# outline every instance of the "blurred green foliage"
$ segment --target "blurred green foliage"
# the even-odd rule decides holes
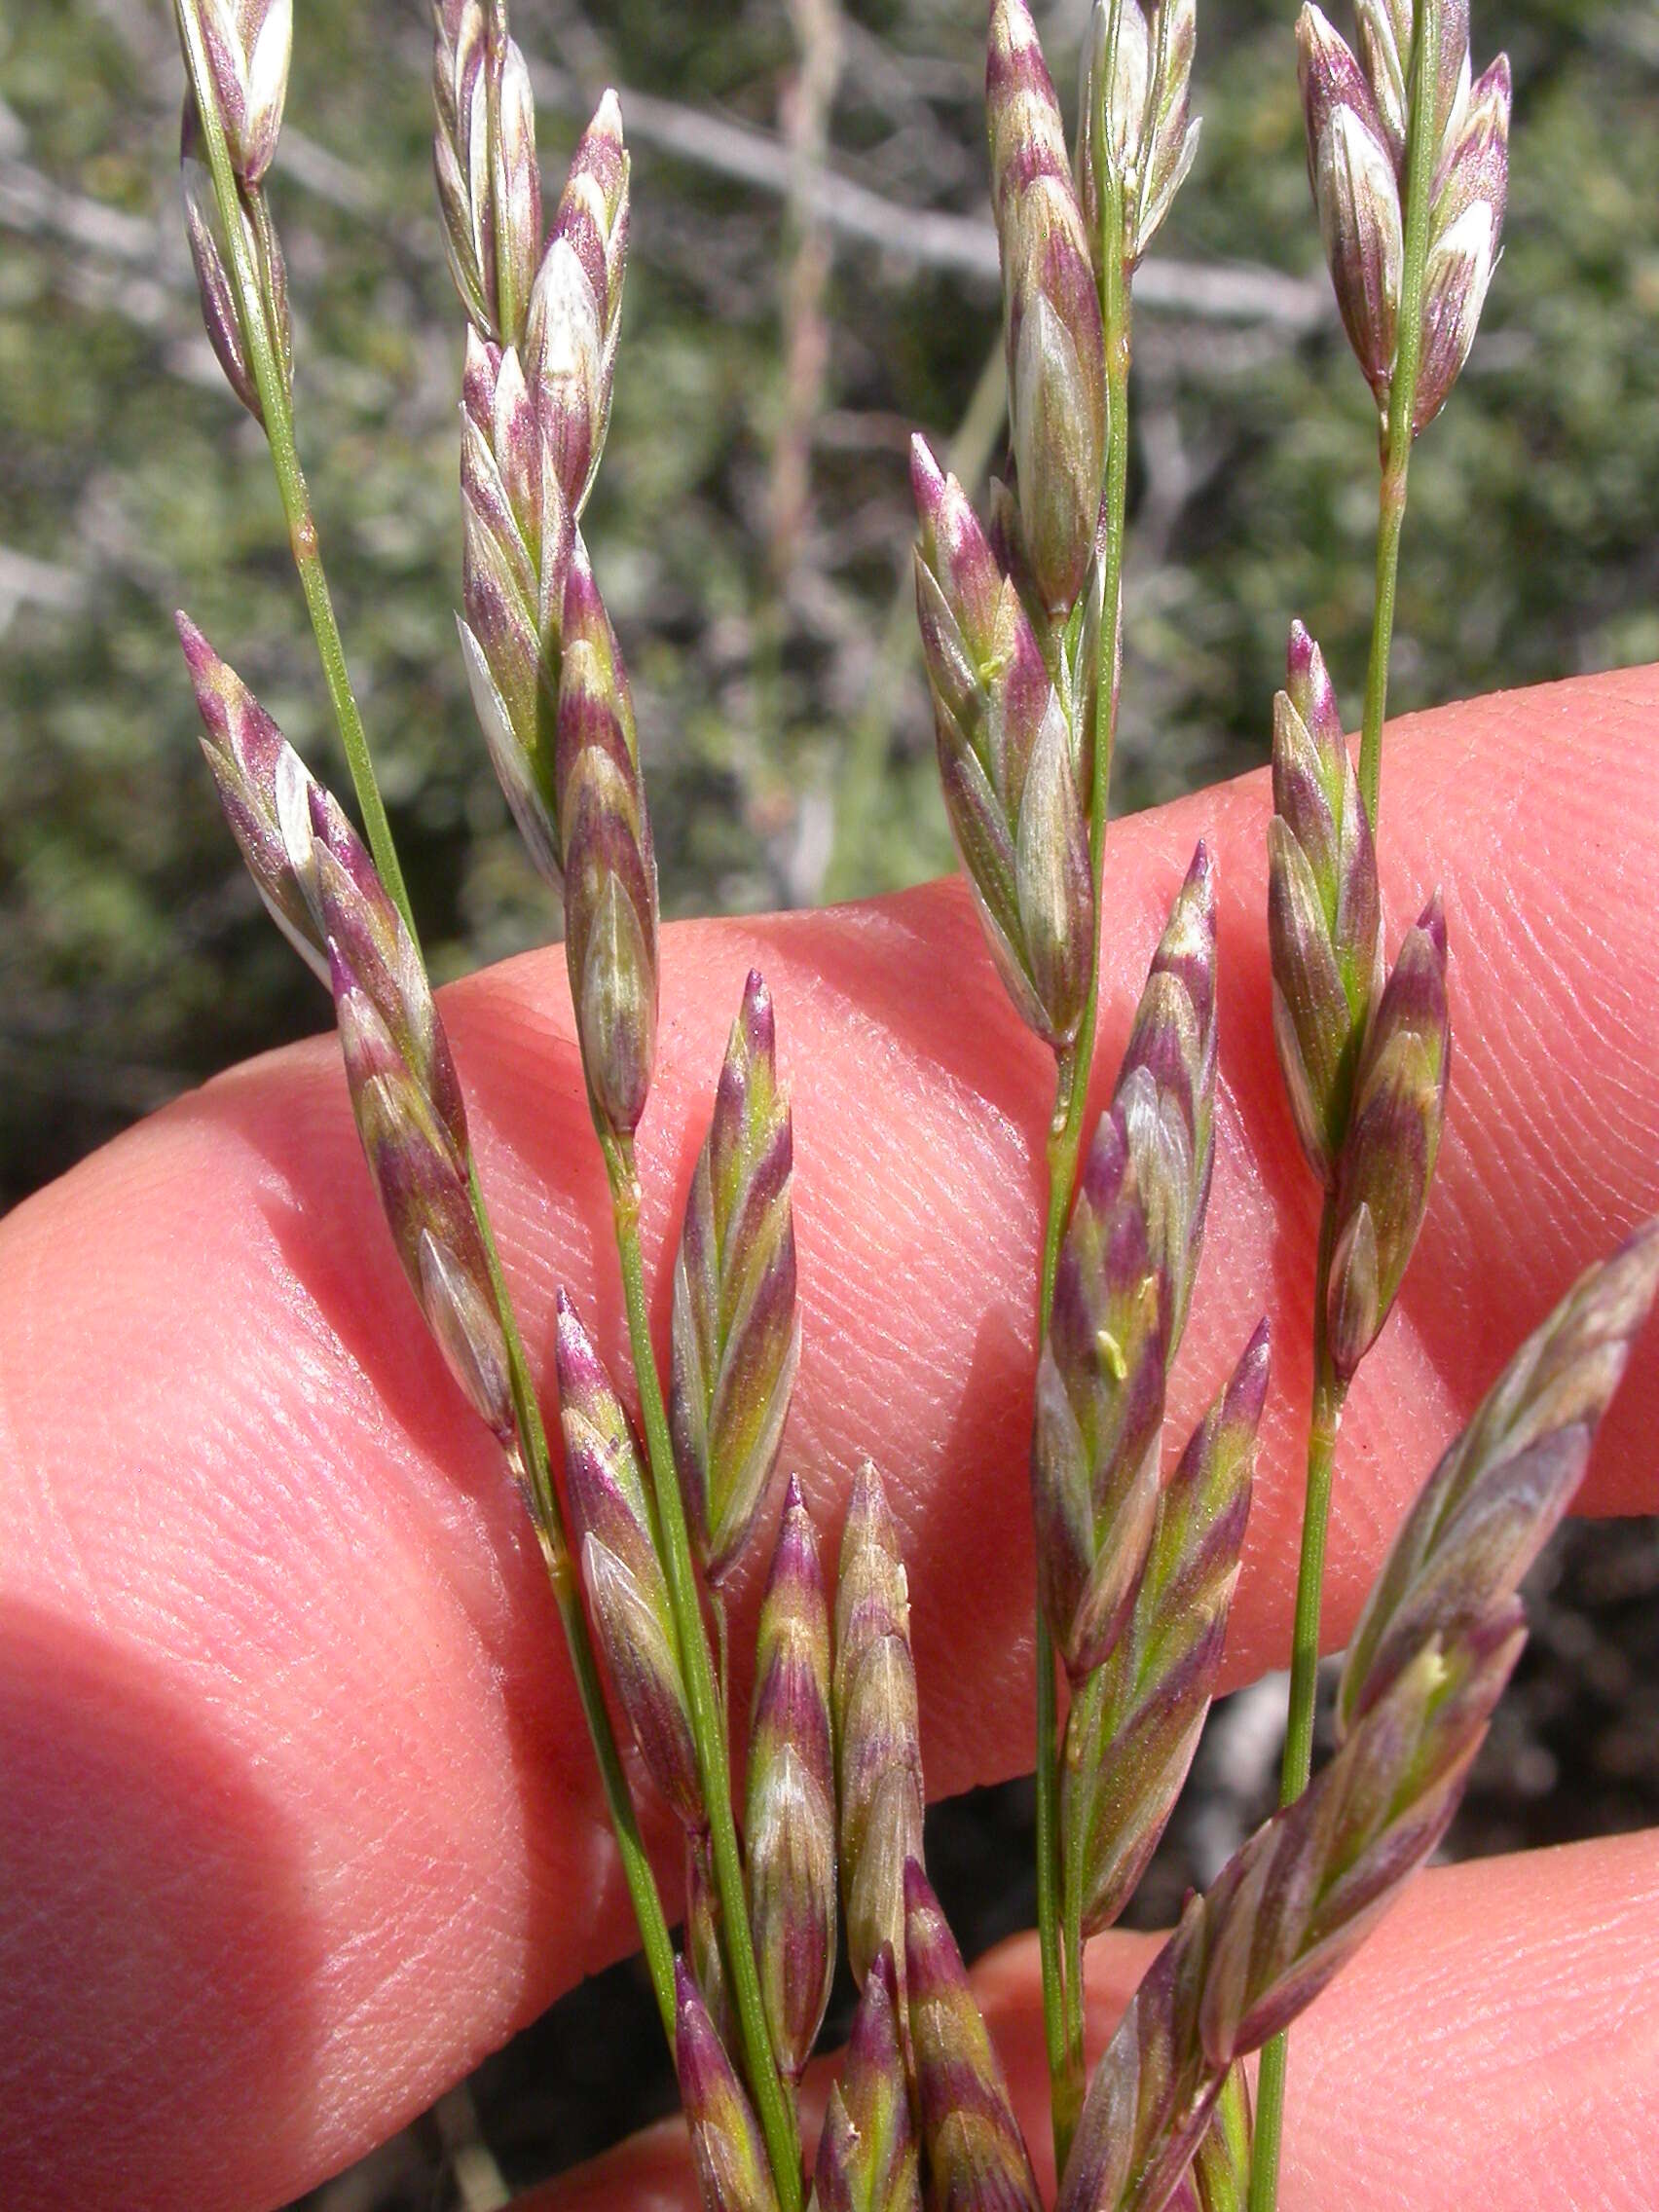
[[[57,0],[6,11],[0,48],[0,1201],[20,1195],[147,1106],[240,1054],[321,1023],[314,987],[263,918],[214,811],[168,616],[185,603],[327,779],[344,780],[260,438],[219,385],[197,323],[174,187],[178,70],[165,0]],[[668,912],[749,906],[896,884],[949,864],[914,660],[884,652],[907,578],[906,426],[948,439],[995,345],[995,300],[982,283],[905,260],[904,207],[984,212],[979,6],[866,0],[845,15],[830,164],[896,205],[889,247],[836,235],[826,301],[828,369],[810,423],[811,502],[798,532],[767,535],[776,441],[793,406],[781,370],[783,276],[798,233],[780,198],[636,136],[633,254],[614,423],[587,535],[635,676]],[[1495,0],[1475,10],[1476,63],[1506,44],[1517,80],[1508,243],[1468,375],[1414,464],[1392,703],[1399,707],[1659,654],[1659,29],[1650,7],[1578,0]],[[550,934],[546,903],[514,844],[464,698],[452,618],[459,563],[456,415],[461,337],[431,212],[424,9],[388,0],[300,0],[288,129],[272,185],[298,313],[300,434],[354,673],[434,965],[448,975]],[[1370,599],[1374,431],[1365,388],[1328,316],[1310,335],[1141,314],[1121,804],[1140,805],[1261,759],[1289,613],[1309,621],[1356,713]],[[1204,147],[1160,247],[1168,255],[1319,275],[1295,91],[1290,0],[1204,0],[1198,73]],[[544,165],[554,192],[586,102],[605,80],[774,138],[798,58],[783,0],[664,9],[618,0],[587,21],[569,0],[517,0],[514,30],[550,75],[540,116]],[[1038,10],[1062,87],[1084,9]]]

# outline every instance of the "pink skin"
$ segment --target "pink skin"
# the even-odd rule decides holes
[[[109,1147],[0,1227],[0,2163],[10,2204],[251,2209],[292,2196],[387,2133],[631,1935],[550,1598],[498,1454],[424,1338],[364,1174],[335,1044],[320,1040],[234,1072]],[[942,1793],[1030,1764],[1029,1545],[1024,1469],[1047,1055],[1002,1000],[962,887],[946,883],[858,909],[666,931],[658,1082],[642,1131],[648,1262],[666,1328],[667,1264],[744,974],[760,965],[777,1003],[782,1075],[793,1085],[804,1353],[786,1455],[830,1545],[853,1467],[872,1448],[887,1470],[910,1560],[929,1784]],[[1659,670],[1455,708],[1390,737],[1382,845],[1389,950],[1437,881],[1448,895],[1456,1071],[1434,1199],[1401,1300],[1349,1402],[1334,1518],[1326,1639],[1340,1644],[1403,1504],[1509,1349],[1588,1261],[1659,1204],[1659,972],[1649,950],[1659,816]],[[1294,2047],[1285,2212],[1338,2205],[1460,2205],[1636,2207],[1659,2201],[1659,1841],[1640,1836],[1427,1878],[1318,2008]],[[1316,1202],[1272,1060],[1265,937],[1265,773],[1114,831],[1098,1095],[1104,1098],[1161,921],[1200,830],[1218,856],[1222,1051],[1216,1177],[1204,1267],[1171,1398],[1171,1434],[1185,1435],[1266,1307],[1276,1364],[1227,1680],[1283,1660],[1291,1604]],[[622,1361],[620,1300],[559,955],[549,950],[445,992],[444,1013],[532,1356],[550,1370],[555,1285],[580,1283],[604,1356]],[[1583,1495],[1594,1513],[1658,1509],[1659,1366],[1648,1339],[1608,1422]],[[981,1970],[1028,2122],[1037,2103],[1031,1958],[1015,1948]],[[550,2202],[689,2203],[636,2162]],[[1101,1946],[1098,2043],[1145,1948]],[[739,1577],[735,1650],[747,1651],[769,1529]],[[664,2138],[635,2156],[684,2168]]]

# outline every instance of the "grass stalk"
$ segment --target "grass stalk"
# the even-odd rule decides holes
[[[778,2070],[765,2019],[732,1802],[730,1765],[715,1671],[701,1609],[686,1520],[651,1337],[639,1229],[641,1195],[632,1140],[602,1133],[632,1354],[670,1595],[724,1929],[732,1994],[745,2064],[782,2212],[800,2212],[801,2163],[795,2114]]]
[[[195,0],[175,0],[175,13],[231,265],[230,273],[293,554],[331,703],[375,866],[418,950],[420,939],[335,617],[308,488],[299,461],[288,390],[271,341],[272,302],[242,229],[240,190],[231,164]],[[526,1489],[600,1770],[603,1788],[664,2031],[673,2046],[676,2015],[673,1949],[656,1881],[645,1847],[603,1693],[551,1467],[545,1425],[475,1165],[468,1159],[468,1186],[506,1345],[519,1441],[515,1474]]]

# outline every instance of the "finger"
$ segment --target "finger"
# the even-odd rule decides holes
[[[1659,2200],[1659,2011],[1651,1998],[1659,1964],[1659,1837],[1649,1833],[1428,1871],[1293,2031],[1278,2205],[1289,2212],[1463,2212],[1480,2203],[1525,2212],[1644,2212]],[[1019,1937],[984,1959],[973,1976],[1046,2192],[1052,2180],[1038,1960],[1033,1938]],[[536,2194],[522,2212],[697,2212],[683,2125],[676,2119]],[[1152,1938],[1114,1935],[1090,1948],[1090,2063],[1157,1946]],[[815,2123],[834,2062],[815,2071],[810,2110]]]
[[[283,2198],[415,2109],[580,1973],[628,1946],[629,1927],[549,1602],[497,1457],[426,1345],[367,1187],[331,1042],[247,1067],[155,1118],[0,1229],[0,1462],[8,1469],[1,1677],[16,1701],[0,1729],[12,1880],[0,1924],[0,2025],[25,2057],[0,2100],[0,2126],[55,2192],[112,2158],[132,2202],[190,2194],[203,2205]],[[672,1231],[745,968],[758,958],[771,977],[796,1106],[804,1358],[789,1448],[825,1528],[864,1450],[889,1469],[908,1530],[930,1782],[943,1791],[1028,1765],[1030,1560],[1024,1466],[1046,1056],[1006,1009],[959,885],[834,913],[668,933],[660,1074],[643,1148],[654,1250]],[[1454,936],[1458,1046],[1452,1123],[1424,1245],[1398,1315],[1357,1386],[1342,1448],[1328,1632],[1338,1641],[1403,1500],[1506,1347],[1590,1257],[1659,1199],[1659,1004],[1642,903],[1659,818],[1651,672],[1456,709],[1389,741],[1388,891],[1394,933],[1443,876]],[[1235,1641],[1235,1675],[1281,1653],[1289,1605],[1315,1205],[1272,1067],[1262,930],[1264,782],[1257,777],[1114,830],[1102,1063],[1115,1057],[1161,914],[1198,830],[1214,833],[1222,876],[1223,1095],[1209,1258],[1181,1365],[1174,1426],[1197,1412],[1266,1303],[1281,1352]],[[571,1281],[613,1353],[621,1344],[615,1272],[558,956],[548,953],[476,978],[444,1001],[528,1341],[545,1368],[554,1285]],[[1659,1410],[1651,1367],[1639,1374],[1592,1482],[1603,1510],[1654,1500],[1641,1435]]]

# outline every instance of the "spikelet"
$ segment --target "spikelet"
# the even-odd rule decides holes
[[[616,93],[608,90],[579,141],[555,213],[532,296],[524,341],[526,375],[551,426],[559,479],[572,517],[579,519],[600,463],[609,420],[625,267],[629,209],[629,164]]]
[[[563,1290],[557,1300],[556,1349],[568,1487],[597,1641],[651,1779],[689,1831],[699,1833],[707,1824],[668,1585],[655,1539],[655,1520],[635,1437],[608,1372]]]
[[[758,972],[750,973],[718,1085],[714,1112],[688,1195],[674,1280],[670,1410],[676,1456],[693,1541],[705,1574],[717,1587],[744,1549],[771,1478],[793,1391],[800,1346],[793,1210],[793,1128],[788,1097],[777,1082],[775,1029],[771,998]]]
[[[1088,990],[1093,909],[1085,792],[1087,766],[1017,591],[1002,571],[957,480],[942,474],[923,439],[912,439],[911,475],[921,528],[915,560],[918,617],[934,710],[938,755],[948,818],[998,972],[1024,1019],[1056,1050],[1074,1039]]]
[[[760,1613],[745,1799],[745,1826],[750,1912],[767,2023],[780,2070],[792,2083],[799,2081],[821,2024],[835,1965],[836,1906],[834,1783],[830,1712],[830,1646],[828,1600],[814,1533],[797,1482],[792,1478]]]
[[[584,1071],[599,1123],[613,1136],[631,1135],[645,1108],[654,1057],[657,1007],[657,878],[630,692],[620,651],[578,535],[565,587],[556,761],[557,806],[564,850],[567,959]]]
[[[934,2212],[1042,2212],[1030,2159],[1012,2108],[1005,2080],[972,1992],[955,1940],[920,1865],[911,1860],[904,1872],[907,2002],[919,2123],[928,2157]]]
[[[882,1945],[866,1973],[837,2080],[830,2093],[817,2157],[814,2187],[815,2212],[921,2212],[918,2152],[912,2127],[901,2028],[897,1974],[891,1946]]]
[[[1298,1801],[1275,1815],[1245,1843],[1204,1896],[1194,1898],[1141,1985],[1091,2081],[1059,2193],[1057,2212],[1159,2212],[1179,2187],[1236,2062],[1280,2031],[1328,1984],[1444,1834],[1494,1707],[1526,1638],[1515,1582],[1571,1497],[1593,1434],[1659,1284],[1659,1225],[1649,1225],[1581,1281],[1511,1363],[1429,1483],[1385,1561],[1348,1658],[1340,1703],[1346,1729],[1338,1751]]]
[[[1099,300],[1088,242],[1072,179],[1058,104],[1025,0],[993,0],[988,43],[986,92],[993,199],[1001,267],[1011,430],[1023,542],[1044,606],[1052,616],[1064,613],[1079,596],[1093,548],[1101,493],[1106,432],[1104,352]]]
[[[682,2105],[690,2136],[692,2155],[705,2212],[777,2212],[777,2199],[759,2128],[740,2081],[716,2031],[683,1959],[677,1963],[677,2016],[676,2060]]]
[[[437,0],[434,9],[433,98],[435,115],[434,165],[445,246],[457,289],[475,333],[500,347],[521,344],[541,244],[541,203],[533,92],[525,56],[515,42],[498,34],[488,0]],[[502,293],[512,305],[512,326],[502,323]],[[507,283],[500,282],[505,257]]]
[[[1447,934],[1438,893],[1407,936],[1376,1011],[1358,1069],[1335,1198],[1335,1236],[1327,1315],[1329,1354],[1339,1380],[1349,1380],[1387,1318],[1423,1220],[1444,1121],[1451,1053],[1447,986]]]
[[[1196,38],[1195,0],[1162,0],[1149,11],[1136,0],[1120,0],[1117,56],[1108,98],[1099,97],[1107,74],[1112,0],[1093,0],[1078,141],[1079,195],[1087,234],[1096,256],[1115,249],[1129,271],[1141,260],[1196,158],[1200,124],[1189,118],[1190,85]],[[1124,216],[1121,240],[1105,240],[1101,181],[1108,175],[1116,184]]]
[[[470,1153],[462,1099],[450,1050],[419,954],[359,839],[334,799],[310,776],[276,725],[193,624],[180,614],[178,627],[203,724],[203,746],[230,825],[268,910],[333,993],[354,1119],[399,1260],[436,1343],[463,1393],[506,1447],[513,1443],[515,1420],[504,1340],[469,1190]]]
[[[1111,1924],[1127,1900],[1162,1831],[1192,1760],[1218,1673],[1248,1516],[1257,1429],[1270,1377],[1266,1321],[1251,1338],[1231,1381],[1201,1420],[1160,1499],[1154,1535],[1126,1629],[1101,1668],[1085,1683],[1070,1709],[1061,1773],[1062,1862],[1071,1863],[1070,1836],[1084,1823],[1082,1927],[1086,1937]]]
[[[924,1801],[914,1665],[910,1647],[907,1583],[897,1530],[879,1476],[866,1459],[855,1480],[843,1532],[836,1594],[832,1687],[841,1876],[849,1961],[861,1988],[883,1944],[891,1948],[903,1997],[904,1865],[921,1855]]]
[[[230,272],[231,259],[217,198],[205,164],[196,104],[187,91],[181,121],[180,172],[188,240],[205,332],[228,384],[254,420],[263,424],[264,417],[250,357],[248,343]],[[244,186],[238,193],[238,215],[244,246],[261,279],[258,312],[266,317],[270,349],[285,387],[291,394],[293,374],[292,328],[284,256],[262,191]]]
[[[1275,1048],[1297,1128],[1310,1164],[1326,1186],[1333,1184],[1348,1124],[1354,1078],[1374,1001],[1382,989],[1382,913],[1375,845],[1320,648],[1299,622],[1292,622],[1285,689],[1275,696],[1272,761],[1273,816],[1269,826],[1269,935]]]
[[[292,0],[193,0],[202,29],[232,168],[242,186],[256,186],[273,162],[281,125],[292,47]]]

